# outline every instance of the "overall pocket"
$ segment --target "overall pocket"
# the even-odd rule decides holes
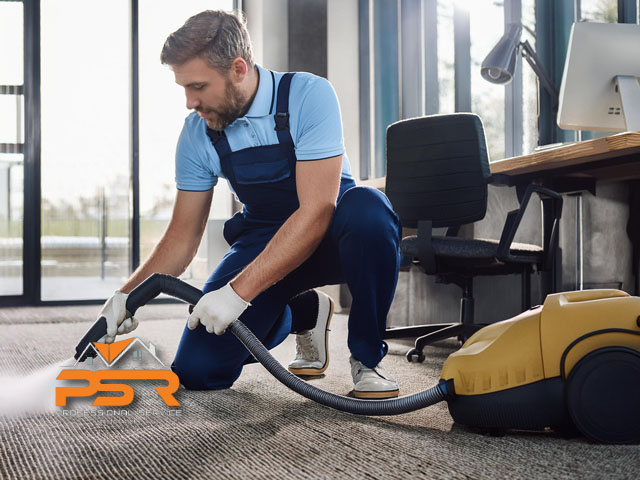
[[[274,183],[289,178],[291,174],[289,166],[289,162],[287,158],[278,159],[242,165],[238,164],[232,166],[234,173],[236,182],[241,185],[245,185],[267,183]]]

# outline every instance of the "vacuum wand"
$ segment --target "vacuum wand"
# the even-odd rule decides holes
[[[366,400],[351,398],[333,394],[319,389],[302,380],[288,371],[270,354],[266,348],[241,321],[236,320],[229,327],[229,331],[238,338],[254,357],[277,379],[286,386],[309,399],[329,407],[350,413],[365,415],[392,415],[410,412],[455,397],[452,381],[441,381],[438,385],[417,394],[389,400]],[[161,293],[168,294],[191,304],[196,304],[203,294],[200,290],[174,277],[164,274],[153,274],[131,292],[127,298],[126,309],[132,316],[140,306],[147,303]],[[93,349],[88,349],[84,357],[83,353],[89,344],[99,340],[106,335],[106,320],[101,316],[84,336],[76,348],[76,359],[82,356],[82,361]]]
[[[172,276],[163,274],[154,274],[149,277],[137,287],[128,295],[125,308],[129,316],[133,316],[138,308],[146,304],[161,293],[170,295],[185,301],[191,304],[196,304],[203,294],[200,290],[185,283]],[[102,340],[107,334],[107,323],[105,317],[100,317],[85,334],[76,347],[76,351],[74,358],[79,361],[83,361],[88,357],[96,357],[96,352],[92,349],[85,351],[90,344]]]
[[[78,361],[82,362],[88,357],[96,357],[96,351],[92,349],[85,351],[91,343],[100,341],[107,333],[107,323],[105,317],[99,317],[98,319],[84,335],[76,347],[76,352],[73,357]]]

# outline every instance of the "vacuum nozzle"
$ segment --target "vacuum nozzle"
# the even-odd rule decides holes
[[[85,352],[86,347],[91,343],[96,342],[103,338],[107,333],[107,323],[105,317],[100,317],[84,335],[76,347],[76,351],[74,358],[79,361],[83,361],[88,357],[95,357],[96,353],[94,349],[90,349]]]

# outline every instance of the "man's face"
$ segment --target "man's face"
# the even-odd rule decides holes
[[[210,128],[217,130],[222,130],[244,114],[247,101],[237,86],[233,84],[229,74],[224,74],[208,66],[202,58],[194,58],[181,65],[172,66],[177,84],[183,86],[185,90],[187,108],[195,110],[207,123]]]

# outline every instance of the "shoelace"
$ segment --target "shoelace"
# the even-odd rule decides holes
[[[373,372],[381,378],[386,379],[384,380],[389,380],[388,375],[384,369],[379,365],[372,369],[366,366],[360,362],[356,363],[358,364],[354,364],[354,368],[352,368],[352,376],[354,379],[363,372],[367,372],[369,371]],[[354,374],[353,370],[356,370]]]
[[[311,361],[319,360],[319,353],[317,349],[313,343],[313,331],[309,329],[309,331],[301,333],[297,335],[296,348],[296,358],[299,358]]]

